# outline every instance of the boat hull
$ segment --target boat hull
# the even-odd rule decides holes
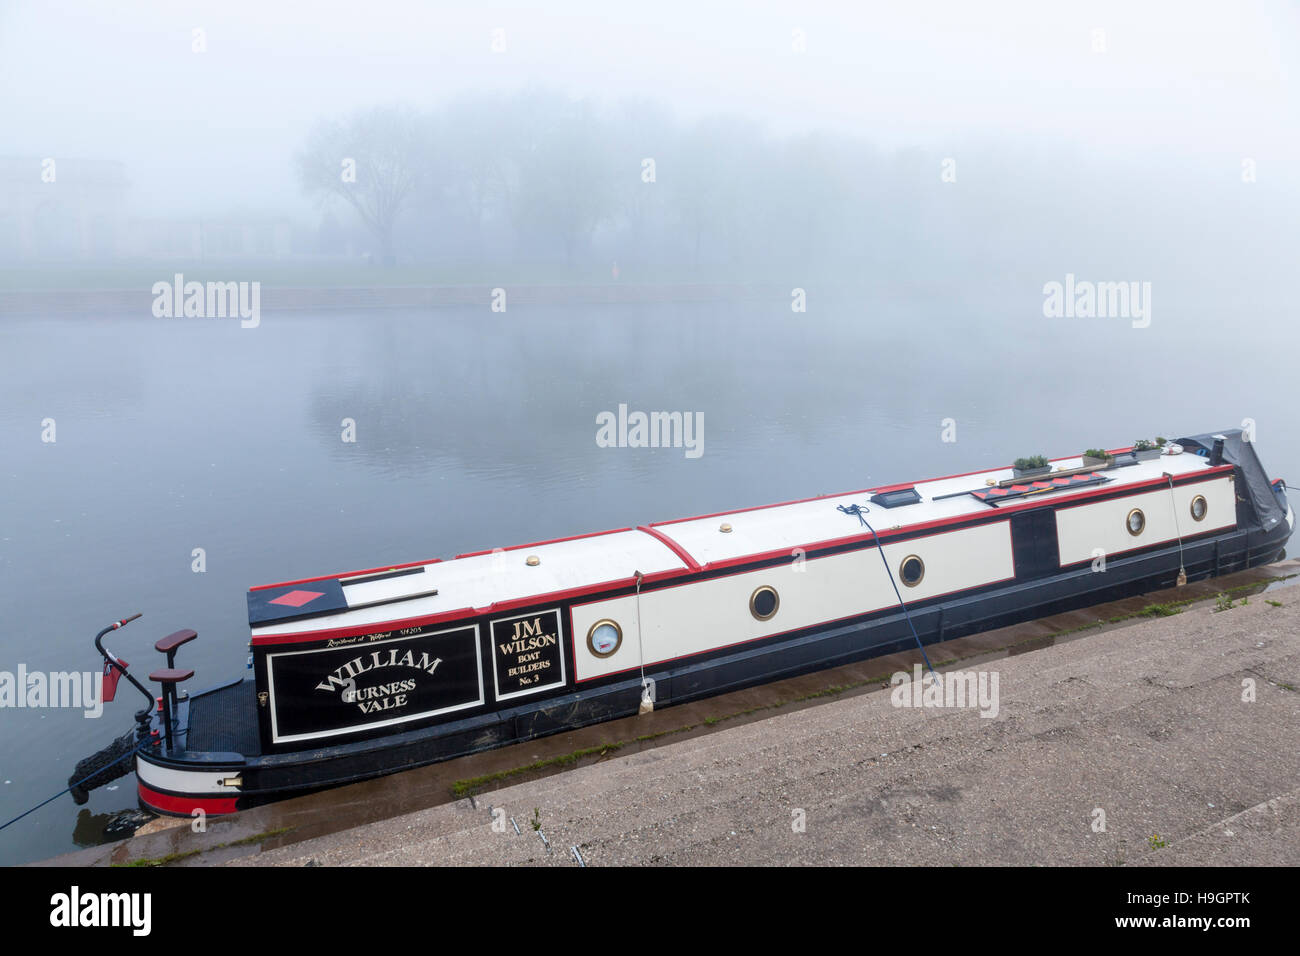
[[[1174,586],[1181,566],[1192,582],[1276,561],[1283,552],[1294,519],[1288,519],[1267,533],[1243,520],[1232,527],[1108,558],[1101,574],[1092,561],[1050,569],[1036,566],[1030,546],[1012,536],[1017,574],[1011,578],[909,604],[907,615],[896,605],[843,620],[819,623],[645,667],[658,708],[914,647],[917,640],[929,644],[1097,603]],[[140,805],[153,812],[171,815],[224,814],[300,794],[380,776],[637,713],[646,687],[640,668],[578,681],[573,658],[579,652],[574,630],[575,611],[592,602],[590,595],[560,604],[560,618],[568,624],[565,685],[535,699],[488,701],[430,723],[399,730],[381,729],[364,739],[335,742],[325,739],[306,749],[279,750],[265,745],[257,753],[186,749],[142,752],[137,759]],[[189,728],[210,695],[227,695],[226,710],[238,694],[248,701],[263,683],[244,680],[195,696],[182,707],[180,726]],[[700,574],[681,587],[729,575],[786,567],[785,562]],[[553,604],[516,614],[550,613]],[[614,601],[629,597],[620,591],[603,598]]]

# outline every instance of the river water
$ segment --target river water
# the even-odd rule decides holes
[[[158,665],[153,640],[184,626],[201,634],[179,654],[199,688],[244,674],[248,638],[244,594],[249,585],[409,561],[1000,465],[1022,455],[1064,456],[1092,447],[1256,423],[1259,452],[1271,475],[1300,479],[1299,428],[1291,416],[1295,335],[1282,323],[1245,322],[1197,300],[1171,307],[1144,329],[1121,319],[1044,319],[1036,289],[1010,309],[1004,296],[889,295],[811,299],[807,313],[792,313],[789,300],[717,304],[442,308],[435,311],[265,315],[256,329],[236,321],[79,316],[0,318],[0,673],[97,670],[92,634],[114,618],[145,612],[109,643],[141,673]],[[70,708],[0,708],[0,823],[60,790],[76,762],[128,728],[138,695],[126,685],[97,719]],[[67,794],[0,833],[0,863],[44,858],[92,841],[107,814],[135,805],[131,777],[77,809]],[[698,449],[601,447],[596,416],[620,407],[703,416]]]

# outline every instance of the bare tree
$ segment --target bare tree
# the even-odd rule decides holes
[[[545,127],[527,129],[518,155],[519,173],[520,213],[524,223],[538,235],[548,234],[558,240],[564,251],[566,264],[573,265],[579,249],[587,245],[596,226],[610,215],[613,201],[613,174],[617,166],[610,155],[610,144],[604,123],[589,104],[577,103],[550,117]]]
[[[378,240],[385,265],[394,263],[394,226],[428,173],[430,152],[426,126],[412,110],[395,105],[358,111],[341,121],[320,120],[312,129],[302,150],[296,156],[299,178],[305,192],[326,201],[338,196],[350,205]]]
[[[443,140],[447,170],[446,191],[464,208],[477,236],[490,209],[499,207],[508,211],[511,199],[510,162],[515,134],[511,126],[510,102],[501,95],[480,94],[462,97],[448,105],[440,120],[447,133]]]
[[[695,265],[701,265],[703,240],[707,235],[713,247],[711,258],[737,258],[756,204],[767,201],[770,188],[759,186],[769,154],[757,125],[747,120],[724,117],[713,117],[696,123],[685,132],[671,193]]]

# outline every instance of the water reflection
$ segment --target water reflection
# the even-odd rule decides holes
[[[1096,322],[1087,329],[1041,319],[1041,298],[974,289],[968,294],[810,294],[808,313],[791,313],[789,301],[640,306],[512,306],[504,315],[476,307],[364,314],[267,315],[256,331],[221,322],[84,318],[6,319],[0,361],[0,613],[0,669],[96,669],[90,636],[108,620],[142,609],[146,617],[115,637],[115,649],[149,667],[154,639],[183,626],[201,633],[184,655],[199,688],[245,673],[245,589],[252,584],[482,549],[980,468],[1038,452],[1051,455],[1257,420],[1261,457],[1274,476],[1300,477],[1299,428],[1280,399],[1291,379],[1288,348],[1260,345],[1262,332],[1227,328],[1212,305],[1156,299],[1151,329]],[[12,714],[0,726],[3,817],[16,814],[61,788],[74,763],[128,727],[131,707],[110,704],[99,721],[64,711]],[[135,804],[126,788],[94,794],[88,811],[60,799],[7,832],[0,842],[0,861],[40,858],[71,848],[99,818]],[[692,460],[680,449],[598,448],[596,415],[619,406],[703,413],[704,455]],[[41,420],[57,419],[57,443],[40,442]],[[946,418],[956,420],[957,443],[939,440]],[[357,442],[341,441],[344,418],[356,420]],[[191,570],[196,547],[206,554],[206,571]]]

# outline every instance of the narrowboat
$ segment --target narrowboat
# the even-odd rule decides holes
[[[1027,476],[1002,468],[418,562],[252,587],[247,594],[252,676],[191,694],[194,673],[176,662],[196,632],[178,630],[155,643],[164,660],[145,687],[101,641],[131,619],[116,622],[98,634],[107,700],[124,676],[147,700],[130,731],[79,764],[69,782],[76,801],[116,777],[135,772],[140,806],[161,815],[224,814],[298,794],[357,781],[879,654],[1274,561],[1282,555],[1295,521],[1283,481],[1268,480],[1248,435],[1233,430],[1181,438],[1155,451],[1115,448],[1104,458],[1062,457]]]

